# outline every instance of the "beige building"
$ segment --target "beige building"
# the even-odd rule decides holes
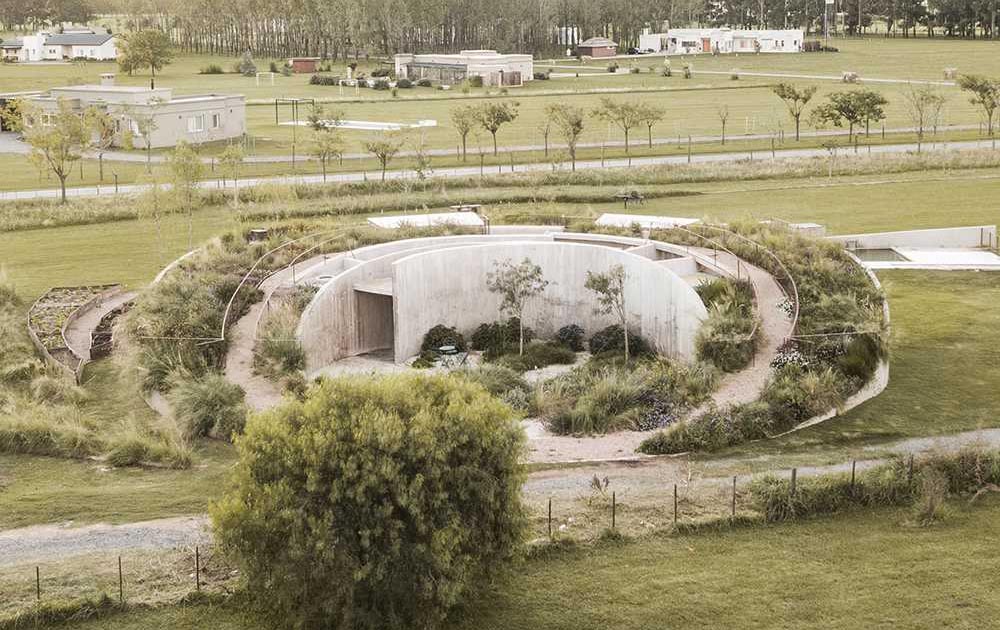
[[[395,59],[395,73],[397,79],[405,78],[414,81],[426,79],[446,84],[457,84],[473,76],[482,76],[484,86],[518,86],[533,79],[533,60],[530,54],[502,54],[492,50],[464,50],[457,54],[396,54]]]
[[[68,102],[73,109],[82,113],[90,107],[95,107],[115,117],[117,134],[116,145],[124,146],[126,137],[131,135],[133,146],[144,147],[148,144],[142,133],[148,130],[151,148],[173,147],[182,141],[195,144],[238,138],[246,133],[245,97],[241,95],[225,95],[213,94],[174,96],[172,89],[113,85],[113,75],[103,75],[101,85],[86,85],[52,88],[47,93],[27,99],[43,111],[41,125],[46,123],[46,113],[56,111],[60,101]]]

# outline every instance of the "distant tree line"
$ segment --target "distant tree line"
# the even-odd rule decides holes
[[[618,42],[623,50],[638,45],[638,38],[646,26],[656,33],[669,26],[727,26],[747,28],[801,27],[813,34],[822,33],[824,0],[506,0],[498,3],[485,0],[299,0],[291,3],[233,0],[222,7],[214,0],[52,0],[37,3],[18,0],[0,0],[0,30],[29,30],[66,21],[84,22],[95,14],[114,13],[125,17],[125,30],[155,28],[166,32],[176,46],[192,52],[238,55],[248,49],[261,56],[319,55],[340,58],[418,51],[452,51],[465,48],[486,48],[542,54],[557,54],[591,36],[607,36]],[[933,36],[995,38],[999,0],[837,0],[829,14],[841,13],[845,30],[852,34],[870,32],[878,23],[888,36],[914,36],[918,31]]]

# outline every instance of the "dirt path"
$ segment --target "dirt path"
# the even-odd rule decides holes
[[[112,296],[94,305],[68,325],[65,332],[65,339],[70,349],[79,357],[85,361],[90,361],[91,336],[103,317],[115,309],[136,298],[137,292],[124,292]]]
[[[225,363],[224,374],[228,380],[241,386],[246,393],[246,403],[254,410],[265,410],[278,404],[282,398],[281,390],[276,383],[253,372],[253,364],[257,325],[273,292],[283,285],[292,283],[292,268],[286,268],[266,279],[260,287],[266,298],[252,305],[249,310],[231,329],[231,340]],[[297,282],[306,278],[306,270],[325,259],[322,254],[297,263],[295,267]]]
[[[739,272],[743,277],[750,276],[757,292],[758,309],[761,320],[760,337],[754,361],[744,370],[726,376],[713,396],[711,403],[719,406],[748,402],[757,398],[770,373],[770,364],[783,340],[791,333],[791,320],[779,306],[785,295],[777,281],[765,271],[739,260]],[[523,422],[529,438],[528,461],[532,463],[554,463],[635,459],[642,456],[635,453],[636,447],[653,432],[624,431],[602,436],[588,437],[557,436],[549,433],[538,419]],[[735,256],[720,251],[717,259],[720,264],[736,273],[738,260]],[[711,249],[690,248],[695,252],[710,257],[714,256]],[[692,417],[708,407],[707,404],[691,412]]]
[[[663,505],[674,482],[685,488],[686,493],[707,496],[729,488],[734,474],[742,487],[753,476],[748,472],[753,465],[759,468],[760,460],[739,457],[693,463],[686,458],[657,457],[631,462],[606,462],[571,468],[558,468],[531,473],[523,488],[525,501],[538,512],[551,498],[555,505],[564,507],[577,504],[591,495],[591,482],[594,477],[609,479],[609,487],[631,506]],[[50,560],[97,552],[119,552],[129,550],[164,550],[211,543],[206,515],[193,515],[119,525],[99,524],[75,527],[70,524],[43,525],[0,531],[0,567]],[[949,452],[972,445],[994,448],[1000,447],[1000,427],[935,437],[913,438],[866,448],[873,455],[872,459],[859,459],[857,466],[859,471],[873,467],[885,461],[875,456],[885,453],[916,454],[930,451]],[[799,478],[849,471],[852,463],[848,461],[835,464],[797,467]],[[771,470],[785,475],[788,469],[771,466]]]

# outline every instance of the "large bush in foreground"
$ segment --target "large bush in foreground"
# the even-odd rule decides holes
[[[522,432],[512,420],[510,408],[489,396],[482,388],[459,377],[405,374],[377,379],[355,378],[323,381],[310,388],[303,401],[289,401],[273,411],[253,417],[238,443],[239,457],[232,490],[212,510],[217,538],[240,565],[251,597],[268,621],[282,628],[421,628],[436,624],[477,583],[515,554],[524,530],[524,512],[520,502]]]

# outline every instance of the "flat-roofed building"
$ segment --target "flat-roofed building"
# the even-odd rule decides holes
[[[723,28],[686,28],[670,29],[665,33],[649,33],[640,35],[639,50],[645,52],[676,54],[787,53],[802,52],[804,37],[802,29],[756,29],[746,30]]]
[[[149,135],[150,148],[172,147],[183,141],[194,144],[238,138],[246,133],[245,100],[243,95],[208,94],[174,96],[172,89],[113,85],[113,75],[104,75],[104,84],[52,88],[46,93],[26,99],[41,110],[41,119],[28,124],[46,124],[47,116],[57,111],[60,102],[67,102],[72,109],[82,114],[89,108],[94,107],[109,114],[114,118],[116,131],[115,146],[126,146],[130,137],[132,145],[145,147],[147,142],[143,135],[144,129]]]
[[[395,73],[397,79],[405,78],[412,81],[427,79],[446,84],[457,84],[473,76],[482,77],[483,85],[496,86],[520,86],[526,81],[533,80],[533,60],[530,54],[503,54],[493,50],[464,50],[456,54],[396,54],[395,59]]]

